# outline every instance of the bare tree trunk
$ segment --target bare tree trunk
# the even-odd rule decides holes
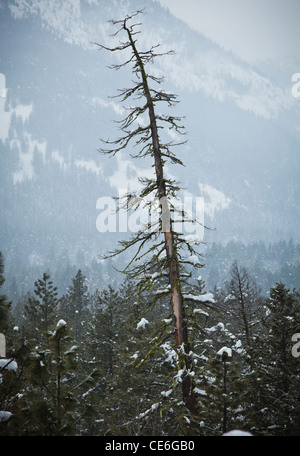
[[[167,222],[163,228],[168,227],[164,232],[165,249],[168,262],[169,272],[169,283],[171,287],[171,300],[173,309],[176,343],[177,347],[180,348],[181,366],[184,370],[182,381],[183,400],[192,414],[196,414],[196,398],[193,392],[194,385],[188,371],[192,369],[192,362],[189,355],[190,347],[184,312],[184,306],[178,262],[178,258],[175,245],[171,219],[164,176],[162,157],[160,147],[158,131],[153,101],[148,84],[148,81],[143,62],[137,49],[130,30],[126,25],[125,20],[123,27],[126,31],[142,77],[143,89],[147,102],[148,113],[150,121],[156,178],[158,193],[162,211],[162,219]]]

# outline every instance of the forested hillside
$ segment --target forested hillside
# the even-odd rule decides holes
[[[79,269],[70,281],[68,291],[58,299],[55,282],[45,273],[36,280],[33,293],[24,296],[12,310],[5,296],[1,295],[1,331],[7,335],[7,360],[1,359],[1,389],[0,404],[1,416],[0,435],[76,435],[80,436],[139,435],[218,435],[236,428],[249,431],[254,435],[299,435],[300,424],[299,393],[299,359],[292,354],[293,345],[297,356],[297,339],[291,340],[300,328],[299,292],[289,290],[283,283],[274,284],[267,295],[261,294],[256,282],[244,268],[234,262],[224,286],[219,287],[209,305],[199,299],[188,308],[194,364],[193,378],[200,411],[198,427],[191,426],[190,416],[182,405],[180,389],[182,372],[178,369],[176,348],[173,337],[173,323],[170,313],[169,299],[162,299],[155,308],[149,309],[149,295],[131,296],[133,284],[126,281],[117,287],[109,286],[89,293],[87,279]],[[200,279],[195,288],[196,297],[207,296],[205,285]]]

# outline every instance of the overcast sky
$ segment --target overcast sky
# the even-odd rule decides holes
[[[171,13],[183,20],[192,27],[223,46],[226,50],[231,50],[245,60],[252,62],[258,59],[278,59],[296,57],[300,60],[300,0],[158,0],[164,5],[168,7]]]

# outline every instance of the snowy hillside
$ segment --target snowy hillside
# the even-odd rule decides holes
[[[107,21],[120,18],[133,11],[147,7],[138,44],[142,50],[160,43],[162,51],[173,49],[176,53],[156,61],[151,70],[154,75],[165,76],[164,89],[178,94],[180,102],[175,115],[184,116],[188,142],[177,151],[186,166],[181,169],[169,168],[169,174],[182,181],[186,195],[204,197],[205,224],[217,230],[205,234],[207,242],[236,240],[259,241],[299,240],[299,127],[300,101],[291,94],[291,75],[300,70],[295,63],[290,66],[290,73],[276,78],[276,72],[266,65],[252,67],[192,30],[175,18],[155,0],[81,0],[74,1],[10,0],[1,3],[0,20],[2,43],[0,54],[0,119],[1,229],[0,248],[9,262],[13,257],[38,264],[52,261],[65,250],[74,257],[83,251],[89,259],[114,247],[122,233],[99,233],[96,227],[98,199],[103,196],[117,196],[120,189],[136,187],[138,177],[148,176],[151,171],[148,164],[130,159],[130,152],[109,160],[99,154],[100,139],[114,139],[118,134],[114,120],[121,120],[124,110],[112,96],[121,88],[130,86],[131,76],[127,71],[114,72],[106,67],[122,56],[101,54],[94,43],[111,44],[113,29]]]

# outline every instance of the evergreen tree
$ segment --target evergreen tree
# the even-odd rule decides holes
[[[115,371],[117,354],[121,349],[123,341],[122,338],[122,328],[124,313],[124,309],[121,308],[121,298],[118,291],[114,290],[110,284],[107,289],[105,289],[101,292],[97,292],[94,303],[94,310],[90,324],[89,335],[90,339],[89,346],[89,356],[97,361],[101,365],[101,369],[108,375],[112,374]]]
[[[48,274],[44,272],[42,279],[38,279],[35,283],[35,287],[34,292],[37,297],[30,296],[24,308],[25,319],[24,322],[24,329],[27,336],[32,343],[41,344],[45,343],[48,344],[47,339],[48,331],[52,328],[57,316],[58,301],[57,296],[57,289],[53,284]]]
[[[299,381],[300,369],[299,360],[292,355],[292,336],[299,332],[300,322],[299,297],[297,293],[290,292],[283,283],[277,283],[275,287],[270,289],[270,298],[265,300],[266,314],[262,321],[263,331],[259,336],[255,337],[250,351],[252,370],[249,376],[250,386],[249,384],[250,403],[248,419],[254,433],[265,435],[299,435],[300,429],[300,385]]]
[[[203,330],[205,338],[202,336],[201,348],[203,353],[199,353],[204,361],[201,374],[198,376],[195,390],[199,396],[202,421],[201,424],[201,435],[222,435],[223,433],[236,428],[243,429],[243,412],[246,402],[245,392],[246,382],[244,376],[245,357],[246,353],[242,346],[241,340],[232,333],[228,328],[228,324],[225,319],[221,322],[216,319],[221,316],[219,312],[217,312],[214,320],[219,322],[210,327],[206,326]]]
[[[199,389],[199,394],[203,396],[203,433],[206,435],[221,435],[224,433],[237,428],[242,430],[244,425],[243,420],[242,408],[243,402],[243,388],[244,384],[237,355],[233,352],[231,348],[224,346],[209,359],[206,374],[205,389]]]
[[[83,339],[89,318],[89,309],[90,297],[88,293],[88,288],[85,282],[85,276],[83,276],[82,271],[79,269],[76,275],[72,280],[72,284],[69,288],[66,295],[63,296],[60,301],[60,308],[59,312],[62,318],[67,319],[72,329],[72,334],[76,342],[79,343]]]
[[[11,416],[11,411],[9,410],[10,396],[11,396],[10,391],[14,383],[16,364],[12,359],[6,359],[6,339],[8,331],[8,327],[10,308],[10,304],[5,295],[0,295],[0,332],[2,349],[5,353],[2,359],[0,358],[0,431],[1,434],[1,422],[7,421]],[[0,252],[0,289],[5,281],[4,276],[4,262],[2,252]]]
[[[90,374],[84,373],[84,377],[80,378],[78,365],[78,349],[69,335],[67,325],[64,320],[59,320],[54,330],[48,332],[48,348],[37,347],[30,354],[30,361],[28,371],[28,384],[22,400],[27,419],[26,430],[27,435],[41,435],[45,436],[62,435],[73,435],[79,432],[78,426],[91,403],[85,398],[89,393],[90,386],[94,384],[94,378],[97,372],[92,370]]]
[[[27,358],[28,349],[22,339],[17,327],[13,327],[13,317],[11,314],[11,304],[7,299],[5,295],[0,295],[0,332],[3,331],[3,335],[5,342],[5,357],[0,359],[0,435],[12,435],[16,433],[22,433],[22,423],[21,414],[19,414],[19,403],[18,398],[21,393],[23,384],[23,373]],[[4,282],[3,271],[4,271],[2,255],[0,251],[0,288]]]
[[[8,328],[11,305],[11,302],[9,302],[6,296],[1,294],[0,295],[0,332],[5,333],[7,333],[6,332]],[[0,253],[0,288],[2,287],[5,281],[4,274],[4,261],[3,256],[1,251]]]
[[[147,373],[143,370],[137,369],[134,362],[141,345],[137,341],[138,336],[136,316],[140,314],[136,307],[140,305],[131,297],[132,285],[125,283],[117,290],[109,286],[101,292],[97,292],[94,298],[92,318],[90,323],[88,344],[89,348],[88,354],[92,364],[98,367],[102,374],[101,381],[95,389],[97,396],[100,427],[100,432],[105,434],[120,435],[135,434],[142,426],[136,418],[144,409],[148,401],[146,397],[148,393],[146,385],[147,381]]]

